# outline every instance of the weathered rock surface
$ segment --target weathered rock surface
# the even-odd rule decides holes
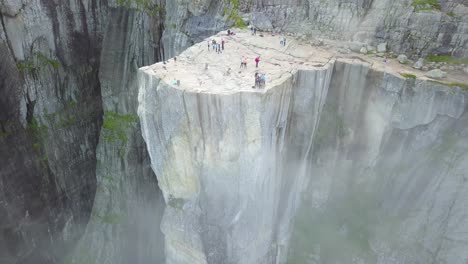
[[[357,52],[362,48],[388,41],[388,49],[400,53],[423,56],[433,52],[467,58],[467,8],[465,2],[458,0],[440,0],[441,10],[414,11],[410,1],[317,1],[298,1],[282,0],[266,2],[262,0],[219,1],[209,0],[144,1],[148,6],[141,6],[142,1],[52,0],[5,0],[0,3],[0,211],[0,263],[57,263],[76,246],[76,241],[85,233],[79,245],[66,261],[77,263],[162,263],[158,214],[163,202],[152,170],[136,117],[137,68],[170,57],[239,20],[248,17],[258,28],[275,32],[287,31],[302,38],[328,38],[351,41],[350,48]],[[443,236],[444,241],[437,235],[422,247],[438,258],[432,262],[458,263],[464,256],[459,241],[465,241],[452,233]],[[168,209],[164,226],[165,232],[175,237],[166,249],[169,261],[182,261],[185,255],[172,250],[181,246],[177,244],[198,229],[183,234],[170,223],[175,218]],[[233,77],[242,77],[242,83],[218,82],[218,86],[234,94],[243,89],[251,91],[253,72],[249,60],[249,70],[239,74],[233,70]],[[315,58],[304,65],[322,73],[330,55],[305,53]],[[257,241],[282,240],[271,248],[287,249],[284,237],[289,231],[281,230],[279,224],[270,230],[280,230],[277,234]],[[216,253],[202,251],[195,262],[205,257],[208,262],[221,263],[220,256],[232,248],[226,247]],[[300,73],[288,72],[279,83],[294,83],[284,89],[294,94]],[[166,202],[176,209],[185,204],[180,199],[166,197]],[[210,237],[217,232],[210,229],[203,238],[207,248],[213,246]],[[211,224],[219,212],[212,212],[199,218]],[[280,127],[276,134],[294,135],[296,129]],[[265,252],[264,248],[243,257],[248,261]],[[378,258],[387,260],[401,251],[391,251]],[[290,61],[279,60],[279,66],[292,70]],[[233,247],[233,254],[245,253],[243,246]],[[269,84],[281,71],[268,73]],[[336,65],[325,70],[338,77]],[[203,209],[221,207],[205,201]],[[299,149],[291,139],[287,149]],[[183,223],[186,215],[177,211],[182,217],[173,223]],[[295,56],[305,50],[301,48],[290,53]],[[271,115],[273,110],[263,110],[263,116]],[[437,90],[436,102],[445,90]],[[344,224],[339,233],[349,234]],[[195,211],[192,216],[198,216],[206,211]],[[277,67],[272,59],[269,71]],[[448,229],[458,224],[451,220]],[[400,262],[415,262],[410,257]],[[441,245],[436,252],[432,243]],[[285,164],[284,158],[278,158],[279,164]],[[400,90],[395,96],[405,98]],[[444,193],[432,200],[445,198]],[[455,10],[454,17],[446,13]],[[292,203],[289,208],[294,208],[299,203]],[[414,90],[403,89],[410,95]],[[361,148],[357,143],[352,150]],[[269,49],[278,47],[265,45]]]
[[[386,53],[387,51],[387,43],[380,43],[377,47],[377,52],[380,53]]]
[[[413,65],[412,67],[419,70],[423,68],[424,64],[424,60],[423,58],[419,58]]]
[[[397,59],[399,63],[404,64],[406,64],[408,61],[408,57],[406,55],[402,54],[398,55]]]
[[[435,69],[430,71],[426,73],[425,72],[425,77],[426,76],[433,79],[442,79],[447,77],[447,73],[439,69]]]
[[[154,173],[148,169],[149,161],[136,118],[136,84],[134,80],[138,67],[160,60],[159,38],[162,34],[160,24],[163,19],[149,15],[142,10],[117,5],[114,1],[18,1],[1,1],[0,54],[1,59],[0,78],[0,219],[0,263],[69,263],[81,261],[88,263],[129,263],[126,258],[143,263],[149,260],[159,262],[163,245],[155,246],[162,236],[158,228],[147,231],[159,223],[157,208],[163,205]],[[73,256],[71,252],[86,229],[93,230],[94,240],[85,237],[87,247],[80,247]],[[120,117],[132,117],[134,121],[130,125],[120,124]]]
[[[459,89],[419,80],[409,82],[395,75],[371,69],[370,64],[353,61],[342,61],[320,64],[319,52],[306,54],[296,42],[293,49],[275,50],[276,58],[263,61],[258,71],[267,73],[268,81],[265,89],[252,89],[255,69],[235,70],[236,74],[227,79],[223,73],[229,68],[235,69],[242,54],[258,54],[264,59],[272,49],[268,36],[260,39],[249,38],[247,33],[241,33],[228,40],[229,45],[223,54],[208,53],[204,41],[181,54],[177,61],[142,68],[140,73],[139,114],[143,133],[154,170],[168,206],[165,211],[162,226],[165,237],[166,264],[221,263],[311,263],[349,263],[350,258],[359,263],[451,263],[462,264],[468,260],[466,212],[464,208],[468,187],[465,175],[468,158],[467,95]],[[205,63],[215,64],[204,72]],[[174,79],[181,81],[179,86],[172,84]]]
[[[372,1],[350,0],[345,3],[341,0],[333,0],[325,1],[319,0],[299,1],[281,0],[266,2],[262,0],[241,0],[228,3],[239,3],[237,7],[240,11],[251,14],[251,21],[260,28],[270,29],[270,24],[273,29],[305,34],[309,36],[350,41],[362,42],[375,46],[383,42],[388,43],[388,49],[397,53],[424,56],[428,54],[452,54],[458,57],[468,57],[468,51],[465,46],[468,39],[468,7],[465,1],[459,0],[444,0],[438,1],[442,10],[431,6],[425,10],[411,5],[413,1],[404,1],[384,0]],[[165,31],[165,36],[170,39],[175,38],[174,42],[179,52],[189,46],[190,39],[196,42],[201,41],[200,36],[206,37],[222,29],[224,25],[233,23],[223,20],[231,13],[226,11],[223,1],[202,0],[197,1],[197,5],[205,7],[205,11],[199,12],[195,15],[188,11],[193,3],[189,1],[168,1],[167,17],[172,20],[166,24],[177,23],[177,29]],[[453,16],[446,13],[455,12]],[[171,52],[176,50],[170,46]],[[173,52],[168,55],[173,56]]]

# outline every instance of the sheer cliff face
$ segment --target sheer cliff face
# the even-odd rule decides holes
[[[0,55],[0,83],[0,211],[0,258],[2,263],[55,263],[61,259],[84,233],[90,219],[99,219],[95,225],[112,226],[118,231],[121,243],[116,249],[126,248],[125,254],[130,257],[139,255],[143,258],[148,256],[148,252],[136,252],[138,243],[129,242],[131,234],[142,234],[131,228],[145,225],[134,223],[142,216],[137,212],[149,199],[157,208],[159,195],[154,174],[148,169],[149,163],[136,119],[136,84],[134,80],[138,67],[156,62],[160,59],[159,40],[162,31],[161,16],[136,8],[118,5],[112,1],[83,0],[79,1],[20,1],[6,0],[1,2]],[[128,222],[132,223],[127,229],[116,223],[115,214],[109,214],[106,210],[126,211],[133,207],[136,212],[128,210]],[[103,177],[111,178],[116,187],[115,196],[107,197],[101,185]],[[92,244],[95,248],[104,249],[103,241]],[[130,195],[125,196],[118,186],[125,186]],[[98,213],[91,213],[93,206]],[[105,197],[108,202],[99,202]],[[127,201],[134,206],[124,205]]]
[[[165,39],[170,39],[176,44],[177,48],[170,47],[166,52],[174,50],[179,52],[191,45],[190,40],[198,42],[202,33],[207,32],[213,33],[220,30],[226,24],[230,25],[233,21],[225,20],[232,12],[229,6],[237,7],[241,14],[246,13],[251,22],[260,29],[274,31],[279,30],[302,34],[317,38],[317,37],[364,42],[371,45],[376,45],[385,41],[393,51],[407,54],[424,55],[435,53],[449,54],[461,57],[468,57],[467,45],[468,41],[468,7],[465,0],[447,0],[437,1],[441,6],[424,5],[420,6],[412,6],[413,1],[375,0],[353,0],[349,1],[335,0],[324,1],[320,0],[279,0],[275,1],[255,0],[226,1],[232,4],[224,4],[220,1],[203,0],[201,1],[172,1],[168,3],[166,23],[175,27],[169,27],[165,34]]]
[[[465,263],[468,259],[466,243],[466,197],[468,189],[466,175],[468,129],[466,125],[466,92],[422,81],[404,80],[398,77],[370,70],[367,65],[338,62],[320,69],[297,72],[283,83],[264,92],[220,93],[210,94],[179,90],[161,80],[150,71],[142,71],[140,79],[139,114],[153,169],[157,176],[167,204],[162,225],[165,238],[167,263],[348,263],[351,258],[356,263]]]

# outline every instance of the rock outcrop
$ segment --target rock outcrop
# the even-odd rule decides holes
[[[268,2],[261,0],[219,1],[204,0],[195,2],[185,1],[168,1],[167,25],[175,25],[165,32],[165,39],[171,40],[171,46],[166,48],[168,56],[173,56],[175,51],[181,51],[204,38],[220,30],[226,25],[232,25],[237,17],[244,13],[249,15],[252,23],[262,29],[276,31],[285,31],[314,37],[362,42],[375,46],[383,42],[389,43],[387,48],[397,53],[405,53],[409,55],[424,56],[428,54],[449,54],[459,57],[468,58],[467,40],[468,16],[468,7],[465,0],[439,0],[436,4],[418,5],[418,1],[370,0],[353,0],[344,2],[340,0],[323,1],[319,0],[297,1],[283,0]]]
[[[221,263],[349,263],[350,258],[357,263],[465,263],[468,259],[466,213],[464,209],[468,187],[465,173],[468,159],[467,94],[460,89],[414,79],[407,80],[381,71],[367,63],[345,60],[320,64],[320,53],[309,56],[298,43],[293,43],[294,50],[275,50],[275,59],[263,62],[258,71],[267,73],[269,81],[264,89],[252,89],[254,69],[235,70],[236,76],[224,77],[225,69],[237,66],[237,61],[231,58],[247,53],[258,54],[266,60],[269,49],[264,48],[270,41],[268,36],[258,39],[240,31],[237,36],[228,39],[229,46],[223,54],[207,51],[204,41],[181,54],[176,61],[142,68],[140,73],[139,114],[144,138],[167,205],[162,224],[166,245],[166,264]],[[215,64],[207,70],[202,65]],[[230,88],[237,83],[237,91]]]
[[[107,263],[129,263],[126,258],[136,261],[159,261],[162,256],[161,234],[158,227],[148,232],[149,226],[159,225],[160,216],[157,209],[164,206],[155,176],[149,168],[149,161],[136,116],[137,88],[135,78],[138,67],[161,60],[160,38],[162,34],[164,17],[137,6],[120,5],[113,1],[82,0],[78,1],[19,1],[7,0],[1,2],[0,53],[1,58],[0,79],[0,255],[0,263],[57,263],[77,261]],[[72,254],[78,240],[87,232],[80,247]]]

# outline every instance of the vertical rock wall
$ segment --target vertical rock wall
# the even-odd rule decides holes
[[[299,196],[304,185],[311,151],[312,138],[330,81],[332,65],[323,69],[293,76],[279,86],[262,93],[208,94],[177,90],[145,72],[140,75],[139,113],[143,131],[152,162],[152,167],[156,174],[167,205],[161,227],[165,237],[167,263],[275,263],[286,258],[289,236]],[[305,115],[313,121],[305,123],[301,120]]]
[[[52,263],[63,262],[64,255],[69,255],[64,262],[84,260],[89,256],[101,255],[113,263],[128,263],[129,259],[147,262],[160,260],[162,247],[160,240],[158,209],[162,204],[155,176],[149,168],[149,162],[136,118],[136,72],[139,67],[159,61],[162,56],[160,38],[164,29],[163,1],[150,1],[151,6],[129,5],[114,1],[85,0],[81,1],[7,1],[0,3],[1,15],[0,44],[1,67],[0,160],[0,263]],[[94,240],[87,235],[84,241],[93,251],[80,247],[70,254],[83,232],[97,229]]]
[[[467,132],[466,121],[466,94],[459,89],[417,80],[405,80],[395,76],[372,70],[366,64],[337,63],[315,71],[298,71],[282,84],[263,93],[210,94],[179,90],[159,80],[154,74],[142,71],[140,79],[139,112],[144,138],[167,205],[161,227],[165,236],[167,263],[350,263],[369,263],[412,262],[463,263],[467,260],[464,234],[468,227],[464,208],[466,197]]]

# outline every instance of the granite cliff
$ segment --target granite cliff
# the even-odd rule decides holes
[[[166,264],[210,263],[465,263],[468,259],[466,214],[467,168],[467,93],[456,87],[450,87],[420,79],[404,78],[389,65],[377,65],[352,58],[330,59],[325,51],[315,49],[308,55],[308,45],[292,39],[286,48],[274,42],[275,36],[256,37],[247,32],[238,32],[235,36],[215,35],[214,39],[225,39],[228,45],[222,54],[207,50],[205,41],[186,50],[174,61],[142,68],[140,76],[139,113],[143,134],[159,184],[167,204],[161,227],[165,237]],[[237,54],[257,55],[266,60],[257,68],[238,69]],[[264,89],[253,89],[253,76],[256,71],[267,74],[269,82]]]
[[[346,1],[286,0],[169,1],[161,0],[2,0],[0,8],[0,263],[283,263],[346,263],[351,258],[357,263],[466,263],[466,168],[466,93],[459,88],[427,81],[422,72],[413,72],[419,79],[404,79],[395,69],[379,66],[379,58],[352,59],[353,54],[311,52],[310,43],[322,38],[337,41],[345,48],[375,46],[386,42],[388,50],[417,58],[432,54],[448,55],[462,59],[468,57],[468,8],[464,0],[419,1],[359,0]],[[172,69],[172,62],[156,72],[138,68],[171,58],[192,46],[181,58],[198,49],[198,42],[230,26],[243,27],[249,23],[267,32],[284,32],[290,39],[310,46],[296,51],[292,45],[274,62],[287,68],[286,72],[278,70],[271,59],[265,66],[271,86],[261,92],[251,90],[252,76],[237,72],[240,53],[232,57],[232,77],[226,77],[226,69],[206,75],[201,83],[213,83],[203,88],[193,73],[203,69],[206,62],[192,65],[196,68],[185,74]],[[249,56],[261,52],[272,59],[277,55],[277,39],[259,45],[244,37]],[[172,88],[172,78],[182,80],[182,89]],[[456,73],[449,76],[448,80],[465,80]],[[293,59],[287,57],[296,53],[307,58]],[[304,59],[305,64],[300,67],[290,65]]]

